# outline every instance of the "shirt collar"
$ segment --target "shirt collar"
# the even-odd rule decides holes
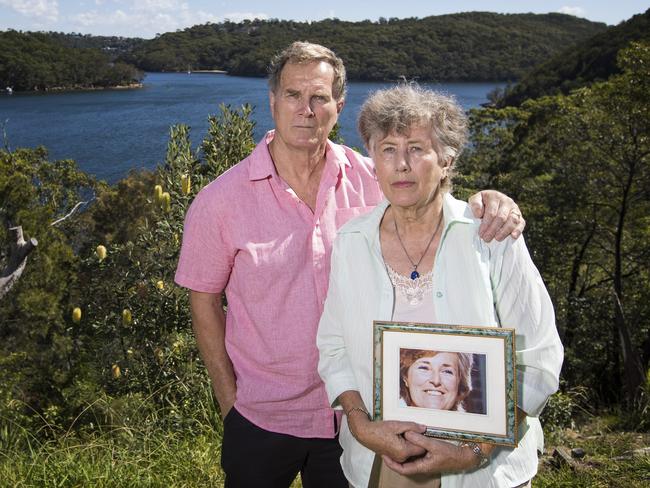
[[[273,176],[277,176],[277,174],[268,145],[273,139],[275,132],[274,130],[269,130],[255,148],[249,157],[250,158],[249,171],[249,179],[252,181],[265,179]],[[339,171],[345,166],[350,167],[353,165],[347,156],[345,147],[334,143],[328,139],[326,153],[326,168],[334,164]]]
[[[378,237],[379,225],[384,214],[389,205],[388,199],[383,199],[372,212],[349,222],[340,229],[339,233],[353,233],[358,232],[364,234],[370,242]],[[481,221],[474,218],[470,208],[466,202],[455,199],[448,191],[443,197],[443,214],[445,221],[445,232],[449,227],[455,223],[462,223],[469,224]]]

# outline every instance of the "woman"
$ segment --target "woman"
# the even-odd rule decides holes
[[[511,487],[526,485],[537,472],[537,450],[542,448],[542,430],[537,418],[550,394],[557,390],[563,351],[555,326],[551,300],[522,240],[485,243],[478,237],[478,224],[465,203],[456,200],[449,194],[451,174],[466,139],[466,118],[460,107],[451,98],[412,86],[401,86],[375,93],[363,105],[358,123],[362,138],[375,163],[378,181],[386,198],[373,212],[350,222],[340,230],[333,251],[328,295],[319,327],[317,340],[320,354],[319,369],[331,403],[345,411],[339,439],[343,447],[342,466],[351,486],[366,487],[370,481],[381,486],[418,486]],[[515,328],[518,371],[518,407],[522,412],[519,445],[514,449],[478,444],[459,444],[422,437],[425,427],[411,422],[371,421],[367,408],[372,405],[372,320],[412,321],[475,326],[505,326]]]
[[[463,403],[472,390],[471,373],[473,362],[473,354],[467,353],[406,349],[401,349],[400,354],[400,398],[404,405],[417,407],[458,411],[465,411]]]

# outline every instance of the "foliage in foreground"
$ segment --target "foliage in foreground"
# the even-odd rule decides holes
[[[39,431],[39,437],[54,438],[68,429],[81,430],[89,425],[114,427],[116,419],[112,409],[97,409],[98,405],[135,405],[158,412],[159,426],[191,429],[192,412],[209,380],[198,357],[191,329],[186,292],[172,283],[181,240],[183,219],[189,204],[200,188],[219,173],[247,155],[253,147],[253,124],[249,119],[250,107],[234,112],[223,106],[220,117],[211,117],[209,133],[204,142],[203,160],[190,146],[188,128],[180,126],[172,128],[166,159],[155,175],[135,173],[114,188],[90,180],[69,161],[46,162],[44,150],[0,152],[0,218],[9,225],[21,224],[27,237],[38,237],[39,243],[21,279],[0,303],[0,430],[0,448],[9,448],[25,441],[16,431],[19,425],[34,433],[45,420],[49,427]],[[55,226],[50,225],[58,216],[68,214],[78,201],[92,201],[85,212],[73,214]]]
[[[144,417],[128,426],[82,433],[66,433],[55,439],[43,440],[23,431],[21,435],[31,438],[27,449],[4,449],[0,455],[0,486],[13,487],[91,486],[96,487],[121,487],[125,486],[178,487],[223,486],[223,474],[220,468],[220,424],[202,419],[193,433],[178,429],[161,429],[157,427],[154,412],[151,419]],[[582,414],[580,421],[571,428],[558,429],[547,435],[545,455],[541,459],[539,472],[534,481],[534,487],[599,487],[624,486],[634,488],[644,488],[650,480],[650,456],[630,456],[631,452],[650,444],[650,434],[619,430],[614,423],[621,421],[615,417],[596,417]],[[551,453],[558,445],[567,449],[582,448],[587,454],[577,464],[577,469],[553,466]],[[292,486],[301,487],[299,476]],[[216,406],[206,406],[211,411],[216,413]]]
[[[146,415],[136,415],[124,425],[85,429],[81,432],[69,431],[49,439],[36,436],[22,430],[23,443],[28,447],[12,447],[2,451],[0,458],[0,486],[13,487],[87,486],[100,487],[149,486],[223,486],[223,474],[219,468],[220,456],[220,422],[215,425],[205,419],[190,431],[182,428],[160,428],[156,413],[148,411],[149,406],[143,401]],[[206,406],[204,411],[193,413],[198,418],[201,413],[216,412],[214,405]]]

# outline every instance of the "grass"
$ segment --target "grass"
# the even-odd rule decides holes
[[[85,433],[69,433],[52,440],[40,441],[26,438],[20,447],[0,450],[0,487],[216,487],[223,486],[223,474],[220,468],[220,432],[208,423],[194,435],[184,431],[163,430],[152,425],[139,428],[123,428]],[[630,451],[650,445],[650,434],[618,431],[614,426],[614,420],[606,417],[594,417],[577,430],[566,429],[547,435],[547,454],[540,464],[540,471],[533,483],[533,487],[612,487],[619,486],[644,488],[650,485],[650,456],[632,458],[628,460],[614,459]],[[550,454],[557,445],[569,449],[581,446],[587,453],[578,463],[577,469],[557,468],[550,464]],[[299,488],[301,484],[298,477],[292,488]]]
[[[551,487],[587,487],[591,488],[610,487],[643,488],[650,486],[650,455],[627,456],[630,452],[650,446],[650,434],[617,430],[617,417],[592,417],[576,429],[567,429],[546,435],[546,454],[540,463],[540,470],[533,483],[534,488]],[[567,466],[556,468],[550,460],[554,448],[559,446],[569,449],[582,448],[586,454],[583,459],[578,460],[574,470]]]
[[[220,441],[217,433],[207,431],[197,435],[189,436],[174,432],[122,431],[100,434],[83,439],[71,435],[58,439],[32,444],[20,450],[15,449],[0,455],[0,486],[15,487],[139,487],[163,487],[222,486],[223,475],[219,467],[220,455]]]
[[[145,425],[141,428],[122,428],[111,430],[97,430],[91,433],[66,433],[55,439],[47,440],[38,440],[25,432],[22,439],[11,448],[0,446],[0,488],[95,487],[99,488],[118,487],[219,487],[224,485],[224,475],[220,466],[221,431],[207,424],[197,433],[171,431]],[[299,475],[291,488],[302,487]]]

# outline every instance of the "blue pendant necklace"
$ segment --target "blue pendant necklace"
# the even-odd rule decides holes
[[[416,264],[410,257],[401,239],[398,229],[396,220],[394,217],[394,225],[396,234],[399,242],[406,256],[413,267],[413,270],[410,275],[411,280],[415,280],[421,276],[417,270],[417,269],[424,257],[427,253],[432,242],[434,238],[437,233],[443,218],[443,215],[441,214],[437,224],[433,233],[427,245],[425,250],[420,258]]]

